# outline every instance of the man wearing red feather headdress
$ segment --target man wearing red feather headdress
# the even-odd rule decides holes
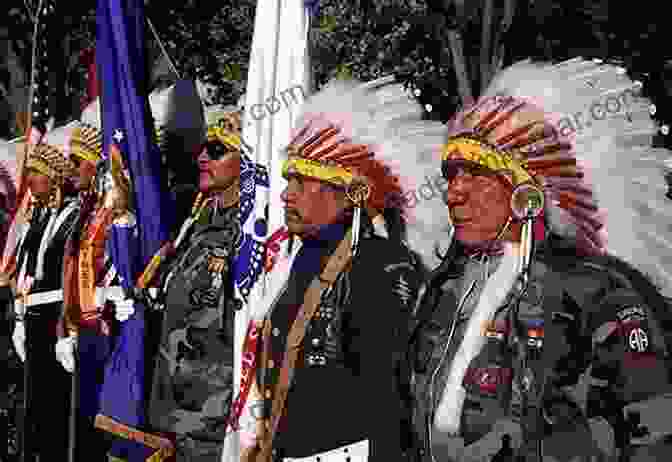
[[[415,371],[416,421],[419,431],[426,436],[425,459],[433,462],[490,460],[504,440],[511,441],[525,461],[591,461],[615,455],[615,446],[626,454],[628,433],[624,420],[625,405],[651,399],[671,390],[667,357],[670,347],[661,334],[661,327],[669,318],[661,292],[670,291],[670,248],[665,246],[665,198],[662,160],[670,153],[649,148],[656,126],[650,120],[646,99],[635,97],[623,103],[621,112],[574,129],[572,133],[556,129],[561,121],[592,108],[619,89],[632,95],[641,87],[617,67],[578,59],[555,65],[523,62],[501,72],[475,106],[457,114],[449,124],[449,136],[441,154],[443,174],[448,183],[445,197],[454,229],[454,243],[426,286],[429,295],[421,305],[415,339]]]
[[[333,82],[306,101],[297,131],[287,150],[288,155],[282,171],[288,183],[281,196],[285,204],[285,226],[273,235],[266,260],[269,288],[264,309],[257,368],[250,402],[256,402],[256,432],[243,450],[243,460],[264,462],[318,460],[363,462],[402,460],[407,449],[404,439],[406,412],[403,403],[405,366],[403,353],[407,340],[407,326],[419,279],[415,259],[390,225],[389,198],[404,194],[399,179],[390,166],[399,151],[395,144],[384,145],[382,135],[392,136],[391,126],[396,128],[399,139],[422,115],[422,110],[393,78],[366,86],[351,82]]]

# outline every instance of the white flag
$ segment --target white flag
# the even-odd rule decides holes
[[[250,149],[249,160],[266,169],[270,187],[265,187],[264,181],[255,183],[253,199],[245,203],[243,172],[251,163],[241,166],[241,208],[251,207],[251,215],[241,223],[244,235],[253,237],[255,242],[262,243],[282,228],[284,220],[280,195],[286,184],[281,175],[282,159],[281,151],[290,141],[292,129],[304,99],[310,92],[310,78],[308,48],[308,37],[310,14],[303,0],[259,0],[257,4],[245,103],[242,132],[245,143]],[[260,334],[258,328],[270,304],[273,291],[263,273],[253,286],[243,293],[237,287],[237,294],[243,301],[243,308],[236,313],[235,325],[234,372],[234,404],[231,411],[234,425],[227,430],[221,462],[239,462],[241,451],[247,442],[243,421],[249,421],[251,412],[248,395],[254,367],[251,356],[243,351],[253,344]],[[264,260],[251,259],[251,264],[264,264]]]

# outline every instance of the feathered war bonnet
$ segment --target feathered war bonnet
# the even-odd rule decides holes
[[[102,124],[100,98],[97,98],[83,110],[79,121],[74,124],[70,140],[69,156],[92,162],[96,165],[97,169],[96,177],[94,181],[94,189],[100,201],[113,188],[117,188],[117,192],[122,196],[126,211],[132,211],[133,206],[130,174],[124,163],[122,155],[115,144],[111,145],[110,151],[106,157],[103,152]]]
[[[73,130],[77,125],[77,122],[73,122],[65,126],[55,128],[45,134],[41,140],[29,153],[26,163],[26,171],[33,171],[46,176],[52,180],[52,189],[49,207],[59,208],[62,204],[63,192],[63,188],[65,181],[72,177],[75,172],[74,165],[69,158],[71,138]]]
[[[354,80],[334,80],[304,102],[295,132],[286,150],[287,157],[283,166],[283,176],[297,175],[316,179],[344,189],[348,198],[354,207],[353,226],[353,249],[357,248],[360,210],[365,207],[371,219],[381,216],[386,209],[397,209],[408,219],[406,195],[412,188],[412,171],[403,171],[406,181],[402,180],[402,169],[424,157],[426,166],[440,145],[440,127],[422,122],[423,110],[407,89],[391,76],[363,84]],[[426,136],[423,140],[418,134],[427,132],[432,127],[436,134],[432,143]]]
[[[613,254],[634,265],[646,273],[661,287],[672,289],[672,204],[665,196],[665,161],[671,157],[669,151],[651,148],[652,137],[658,129],[650,115],[650,102],[640,95],[642,83],[631,80],[624,69],[598,60],[590,61],[577,58],[554,65],[523,61],[501,71],[474,106],[457,114],[449,123],[449,138],[442,151],[442,172],[449,178],[457,167],[468,165],[489,169],[504,175],[513,185],[512,215],[514,219],[524,214],[526,205],[540,206],[546,230],[573,241],[580,253],[591,255]],[[534,204],[524,204],[531,199]]]

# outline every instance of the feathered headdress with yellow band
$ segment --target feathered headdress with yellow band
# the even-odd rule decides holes
[[[441,200],[418,201],[412,199],[423,181],[435,173],[434,159],[445,138],[445,128],[441,123],[422,120],[425,112],[411,91],[391,76],[364,83],[351,80],[335,80],[304,102],[296,130],[285,152],[287,157],[283,165],[284,177],[294,174],[317,179],[344,189],[355,206],[355,213],[365,207],[371,219],[381,218],[384,210],[395,209],[400,211],[405,224],[406,238],[411,248],[421,256],[428,268],[436,264],[435,243],[446,239],[445,209]]]
[[[98,163],[102,158],[102,134],[99,129],[84,123],[82,123],[75,128],[72,133],[70,151],[70,155],[89,162]]]
[[[295,174],[320,180],[346,189],[353,200],[376,210],[384,210],[387,194],[402,192],[398,179],[382,161],[383,154],[376,145],[375,121],[372,112],[379,103],[360,82],[336,80],[327,85],[323,90],[312,96],[304,103],[302,117],[299,126],[286,150],[287,157],[283,165],[282,173],[285,177]]]
[[[72,132],[76,122],[62,127],[58,127],[47,133],[40,143],[30,151],[26,164],[26,169],[31,170],[47,176],[59,184],[74,174],[74,166],[69,159],[69,151]]]
[[[475,105],[455,115],[448,125],[448,140],[441,153],[443,175],[450,179],[462,169],[486,169],[507,179],[512,187],[511,218],[522,220],[521,234],[512,245],[504,245],[504,255],[497,269],[484,285],[476,307],[471,314],[457,354],[451,365],[434,418],[433,427],[447,433],[459,433],[466,394],[463,383],[469,364],[485,346],[481,323],[491,321],[510,294],[523,294],[528,281],[533,245],[532,224],[544,224],[544,230],[574,242],[578,252],[590,255],[612,254],[626,261],[649,275],[665,294],[672,295],[672,202],[665,197],[664,160],[671,157],[669,151],[652,149],[651,140],[657,129],[649,114],[650,102],[640,95],[641,84],[630,79],[624,69],[600,62],[578,58],[557,64],[520,62],[500,72]]]
[[[658,285],[672,293],[672,244],[669,240],[672,217],[672,203],[665,195],[665,162],[672,157],[669,151],[651,148],[652,137],[659,129],[650,116],[650,101],[640,95],[642,84],[630,79],[624,69],[613,65],[577,58],[558,64],[541,64],[525,61],[509,67],[496,76],[491,85],[473,107],[456,115],[449,124],[449,139],[442,150],[442,171],[449,177],[460,165],[484,168],[503,174],[514,187],[532,187],[542,192],[544,221],[549,231],[575,241],[578,250],[593,255],[607,253],[620,257],[647,272]]]

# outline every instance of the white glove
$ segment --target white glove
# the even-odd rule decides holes
[[[25,326],[23,321],[16,321],[12,337],[13,344],[16,352],[22,362],[25,362],[26,355],[25,346],[26,335],[25,330]]]
[[[76,337],[72,336],[62,338],[57,341],[55,349],[56,349],[56,355],[57,359],[64,369],[70,373],[74,372],[75,366],[74,352],[76,340]]]
[[[124,300],[115,302],[115,318],[119,321],[123,322],[128,320],[135,312],[134,304],[134,300],[130,299],[126,299]]]

